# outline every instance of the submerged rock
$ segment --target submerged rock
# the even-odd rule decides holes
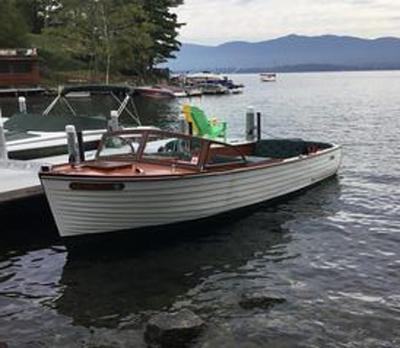
[[[147,324],[145,334],[145,340],[150,344],[155,344],[164,347],[185,347],[201,334],[201,333],[205,327],[204,321],[194,313],[186,309],[180,311],[175,313],[161,313],[151,318]]]
[[[277,304],[281,304],[286,302],[285,298],[278,297],[272,294],[264,293],[248,293],[242,295],[239,304],[243,309],[254,309],[258,308],[263,309],[269,309],[273,306]]]

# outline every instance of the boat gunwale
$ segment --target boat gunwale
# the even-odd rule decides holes
[[[121,176],[117,175],[112,177],[105,175],[80,175],[40,171],[39,176],[41,180],[46,179],[65,181],[66,179],[72,181],[78,180],[101,181],[122,181],[127,182],[156,181],[163,181],[187,179],[202,177],[218,176],[246,172],[250,172],[256,170],[277,167],[309,160],[317,158],[342,149],[342,145],[330,144],[332,147],[307,155],[300,155],[295,157],[285,158],[278,162],[271,162],[268,160],[256,163],[250,163],[248,162],[239,168],[235,168],[223,170],[217,170],[217,168],[211,168],[214,170],[198,171],[191,173],[184,173],[180,174],[174,173],[170,175],[143,175]],[[140,163],[140,161],[136,161],[131,164]],[[221,169],[221,165],[218,169]]]

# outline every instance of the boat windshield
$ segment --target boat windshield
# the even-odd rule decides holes
[[[142,159],[147,160],[165,161],[179,164],[197,166],[199,162],[201,147],[201,140],[194,138],[180,137],[176,134],[172,135],[164,134],[149,134],[142,154]]]
[[[97,158],[104,158],[112,156],[119,156],[124,158],[129,157],[129,159],[137,159],[137,153],[143,138],[142,134],[121,134],[117,135],[108,135],[104,137],[100,147],[97,153]]]
[[[231,145],[210,140],[197,138],[174,133],[155,131],[145,131],[143,132],[119,132],[106,134],[103,138],[96,156],[99,159],[110,159],[133,160],[171,164],[198,167],[202,160],[206,168],[237,165],[246,163],[246,159],[240,150]]]

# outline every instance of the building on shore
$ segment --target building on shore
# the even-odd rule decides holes
[[[39,64],[37,50],[38,49],[32,48],[30,49],[0,49],[0,91],[13,90],[17,91],[22,90],[37,89],[40,82]]]

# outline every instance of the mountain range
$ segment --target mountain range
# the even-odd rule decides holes
[[[284,71],[305,71],[338,70],[389,69],[400,69],[400,38],[390,37],[384,37],[376,39],[364,39],[355,37],[330,35],[314,36],[289,35],[284,37],[255,43],[240,41],[229,42],[216,46],[212,46],[184,43],[177,54],[177,58],[169,61],[167,66],[173,71],[197,71],[208,70],[230,72]]]

